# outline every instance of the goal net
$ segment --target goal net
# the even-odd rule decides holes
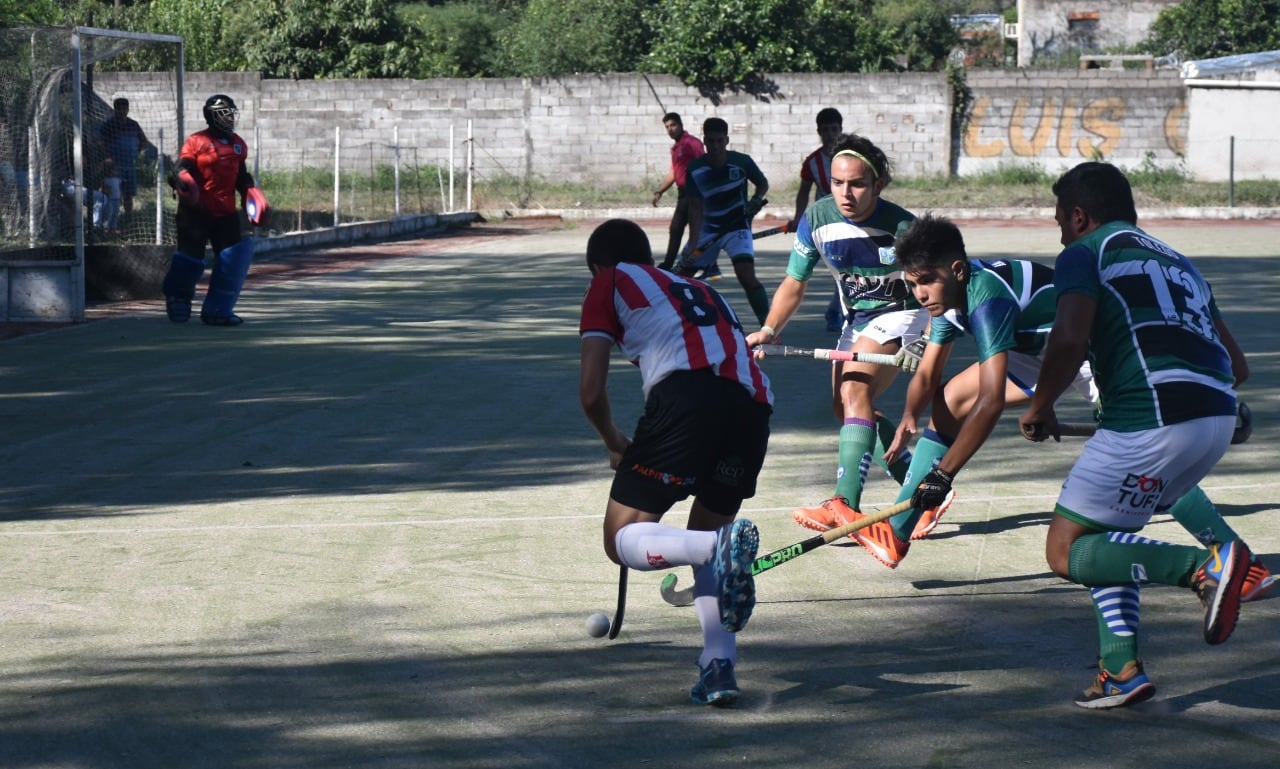
[[[9,299],[5,315],[15,320],[13,282],[27,273],[14,271],[15,264],[26,270],[48,267],[45,284],[62,285],[58,270],[66,270],[72,321],[82,316],[86,289],[92,298],[120,298],[158,291],[164,245],[173,242],[173,216],[176,206],[164,177],[183,137],[183,50],[181,37],[75,27],[0,29],[0,269]]]

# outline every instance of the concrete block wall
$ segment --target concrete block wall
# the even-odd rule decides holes
[[[731,147],[752,155],[775,184],[794,181],[802,159],[817,146],[815,115],[820,108],[833,105],[845,114],[846,130],[865,132],[885,149],[902,175],[944,175],[950,162],[949,91],[943,75],[931,73],[776,75],[777,94],[762,100],[748,94],[727,93],[714,101],[672,77],[629,73],[529,79],[353,80],[308,81],[232,79],[222,73],[187,73],[188,132],[202,127],[200,107],[209,93],[228,92],[241,108],[240,133],[252,143],[265,171],[331,165],[335,127],[341,131],[343,165],[363,170],[372,151],[388,155],[396,130],[403,162],[448,167],[452,128],[453,168],[465,172],[468,120],[474,139],[474,160],[477,179],[533,177],[602,186],[656,184],[669,167],[669,141],[660,122],[665,111],[680,112],[689,130],[700,133],[702,119],[718,115],[730,124]]]
[[[601,187],[655,185],[668,168],[670,144],[659,121],[666,110],[680,112],[688,129],[700,134],[703,119],[718,115],[730,124],[731,147],[753,156],[776,187],[794,184],[800,162],[817,144],[814,117],[821,107],[834,106],[844,114],[846,130],[866,134],[886,150],[900,178],[976,173],[1010,163],[1035,163],[1052,172],[1097,155],[1128,168],[1150,161],[1172,167],[1196,151],[1187,145],[1187,88],[1176,72],[1163,70],[971,70],[965,73],[974,101],[962,135],[952,138],[950,89],[942,73],[810,74],[772,76],[776,92],[764,98],[730,91],[713,99],[669,76],[630,73],[523,79],[358,80],[266,80],[250,73],[186,73],[186,131],[202,128],[201,106],[210,93],[229,92],[241,107],[240,129],[263,171],[332,167],[336,128],[341,132],[341,165],[359,171],[393,162],[393,143],[399,142],[402,166],[453,168],[459,180],[466,171],[468,121],[472,134],[476,180],[559,180]]]

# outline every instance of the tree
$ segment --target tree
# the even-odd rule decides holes
[[[713,91],[739,87],[755,92],[768,89],[765,72],[876,71],[892,65],[893,31],[870,23],[874,0],[687,0],[683,2],[662,2],[650,13],[656,38],[648,60],[651,69],[679,76],[685,83]]]
[[[652,4],[647,0],[615,0],[606,4],[595,0],[529,0],[518,22],[508,28],[507,58],[512,74],[520,76],[554,76],[584,72],[627,72],[636,70],[649,49],[651,35],[643,11]]]
[[[496,9],[480,2],[463,2],[429,8],[409,17],[408,21],[416,29],[421,53],[414,75],[419,78],[454,77],[498,77],[508,74],[501,46],[503,32],[510,23],[510,15],[501,9]]]
[[[61,20],[61,11],[55,0],[0,0],[0,27],[18,26],[32,24],[55,24]]]
[[[1166,9],[1158,15],[1142,48],[1153,54],[1162,56],[1177,51],[1186,59],[1199,59],[1280,49],[1280,0],[1185,0],[1178,5]]]
[[[417,50],[388,0],[263,0],[258,7],[258,32],[247,42],[245,53],[249,68],[259,70],[272,77],[305,78],[352,78],[411,77],[415,72]]]

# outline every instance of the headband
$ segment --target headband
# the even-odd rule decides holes
[[[864,162],[872,172],[874,179],[879,179],[879,174],[874,164],[864,155],[856,151],[849,149],[844,149],[835,153],[834,157],[838,157],[846,155],[854,157]]]

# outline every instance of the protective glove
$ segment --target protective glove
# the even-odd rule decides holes
[[[920,510],[926,510],[938,507],[944,502],[946,497],[951,491],[954,475],[935,467],[923,479],[912,496],[911,501],[913,508]]]
[[[243,207],[249,222],[255,226],[266,226],[269,220],[270,206],[264,194],[256,187],[250,187],[243,193]]]
[[[753,219],[762,209],[768,203],[767,199],[754,197],[747,201],[745,208],[746,216],[748,220]]]
[[[175,183],[175,188],[182,204],[194,208],[199,206],[200,200],[200,190],[198,185],[188,169],[182,169],[176,174]]]
[[[897,356],[897,365],[904,371],[910,373],[914,373],[919,367],[922,360],[927,343],[926,339],[923,336],[901,348]]]

